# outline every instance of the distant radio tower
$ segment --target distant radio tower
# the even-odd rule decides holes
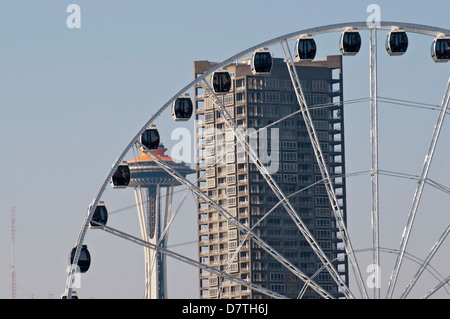
[[[12,207],[11,212],[11,297],[12,299],[16,299],[16,276],[14,258],[15,260],[15,211],[14,207]]]

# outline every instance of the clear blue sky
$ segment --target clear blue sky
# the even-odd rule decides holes
[[[448,0],[432,1],[263,1],[112,1],[60,0],[26,1],[0,0],[0,162],[2,170],[0,189],[0,298],[10,298],[10,210],[14,206],[17,214],[16,261],[18,296],[22,298],[57,298],[63,293],[69,252],[75,243],[87,209],[104,178],[120,152],[151,115],[193,78],[193,60],[221,61],[236,53],[271,38],[306,28],[335,23],[367,20],[366,6],[374,2],[381,6],[381,20],[417,23],[450,29],[448,14],[450,7]],[[440,105],[450,70],[450,63],[436,65],[429,56],[430,37],[411,35],[409,51],[402,57],[389,58],[383,48],[385,33],[380,32],[379,95]],[[107,234],[90,231],[86,240],[93,257],[91,269],[82,279],[82,298],[141,298],[143,294],[143,254],[141,248]],[[380,105],[380,118],[386,120],[380,126],[380,140],[384,143],[380,155],[383,169],[419,175],[437,113],[389,105]],[[397,248],[415,187],[415,181],[405,181],[401,194],[393,195],[398,188],[387,178],[383,178],[383,221],[397,230],[385,232],[391,248]],[[361,158],[368,159],[368,103],[348,107],[346,122],[349,172],[368,168],[371,162],[360,163]],[[415,225],[425,226],[410,245],[423,248],[417,253],[422,259],[448,221],[448,198],[439,193],[427,201],[438,204],[422,212]],[[359,55],[344,59],[345,99],[368,97],[368,47],[365,41]],[[169,297],[196,297],[197,269],[174,263],[169,267],[173,274],[169,282]],[[196,219],[191,195],[189,202],[182,210],[170,238],[172,244],[196,239]],[[349,228],[369,230],[370,205],[355,203],[349,219]],[[443,146],[437,152],[431,176],[446,186],[450,156]],[[138,234],[137,217],[134,209],[111,215],[112,225]],[[319,58],[338,53],[338,34],[318,36]],[[132,192],[125,191],[119,195],[105,195],[111,202],[110,212],[134,204]],[[73,2],[81,7],[81,29],[68,29],[66,7]],[[359,191],[370,195],[367,182],[363,188],[349,184],[349,196],[359,197]],[[171,145],[170,134],[173,125],[171,121],[163,130],[164,144]],[[449,145],[450,131],[444,127],[439,145]],[[196,245],[178,247],[195,259]],[[447,269],[450,262],[447,244],[446,259],[439,259],[442,269]],[[368,248],[371,242],[362,240],[355,244],[356,248]],[[169,116],[161,118],[160,127]],[[390,275],[390,267],[382,275]],[[400,127],[409,123],[407,130]]]

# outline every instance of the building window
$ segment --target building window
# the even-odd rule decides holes
[[[229,197],[231,198],[227,198],[227,206],[236,206],[236,197]]]
[[[265,102],[268,103],[280,103],[280,93],[278,92],[274,92],[266,91],[265,94]]]
[[[286,172],[296,172],[298,171],[298,167],[297,163],[284,163],[283,166],[283,171]]]
[[[214,177],[215,175],[215,167],[210,167],[212,168],[208,168],[206,171],[206,176],[209,177]]]
[[[227,187],[226,190],[226,195],[229,196],[236,195],[236,186],[230,186],[232,187]]]
[[[263,88],[263,79],[261,78],[248,78],[248,89],[262,90]]]
[[[322,130],[326,130],[328,127],[328,122],[326,121],[313,121],[314,128],[317,129]]]
[[[311,91],[311,82],[309,81],[301,81],[300,85],[301,84],[302,91],[306,92]]]
[[[286,161],[297,161],[297,153],[293,152],[283,152],[283,160]]]
[[[326,195],[327,193],[326,189],[324,185],[319,185],[315,186],[315,194],[320,195]]]
[[[328,219],[316,219],[316,227],[321,228],[330,228],[330,220]]]
[[[293,86],[291,81],[289,80],[280,80],[280,90],[291,91],[293,91]]]
[[[213,122],[214,120],[214,111],[207,111],[205,114],[205,122],[208,123]]]
[[[267,117],[277,117],[278,115],[278,107],[265,107],[264,110],[264,116]]]
[[[227,93],[224,97],[224,105],[226,106],[233,105],[234,103],[234,94],[232,93],[228,94]]]
[[[295,141],[282,141],[282,149],[285,150],[296,150],[297,148],[297,142]]]
[[[312,100],[313,105],[319,105],[326,104],[327,102],[327,96],[324,94],[313,94],[313,102]]]
[[[286,183],[297,183],[298,181],[298,175],[296,174],[283,174],[283,182]]]
[[[316,80],[317,81],[312,81],[312,91],[317,92],[327,92],[328,84],[326,81]]]
[[[329,137],[328,133],[327,132],[323,132],[319,131],[318,133],[317,131],[317,136],[320,142],[321,141],[327,141]]]
[[[313,119],[314,118],[327,119],[328,117],[328,110],[325,108],[316,108],[311,111]],[[326,99],[325,102],[321,103],[320,104],[326,103]],[[318,104],[320,103],[316,103]]]
[[[270,273],[270,281],[273,282],[283,282],[285,278],[284,273]]]
[[[207,179],[207,183],[205,184],[207,184],[207,188],[211,188],[216,186],[215,185],[216,180],[213,178],[209,179]]]
[[[315,204],[318,206],[329,206],[330,204],[330,202],[328,198],[326,197],[315,197]]]
[[[229,230],[228,233],[228,239],[237,239],[237,230],[235,229],[233,230]],[[237,259],[236,257],[235,261]]]
[[[261,92],[248,92],[248,102],[251,103],[263,103],[263,99],[262,94]],[[255,114],[253,115],[258,115],[259,114]],[[252,115],[253,114],[250,114],[248,115]]]
[[[285,289],[285,285],[283,284],[270,284],[270,289],[275,292],[282,293],[284,293]]]
[[[232,176],[227,176],[226,179],[226,184],[228,185],[235,184],[236,182],[236,176],[234,175],[230,175]]]
[[[235,153],[227,153],[226,158],[226,163],[229,164],[234,163],[235,161]]]
[[[316,235],[318,239],[329,239],[331,238],[331,234],[330,230],[316,230]]]
[[[228,247],[230,250],[234,250],[237,249],[238,245],[237,241],[229,241],[228,243]]]
[[[316,217],[329,217],[330,215],[330,209],[328,208],[316,208]]]
[[[279,80],[274,78],[267,77],[266,79],[265,77],[265,88],[271,90],[279,90]]]
[[[245,79],[241,79],[243,78],[239,79],[236,79],[236,88],[237,90],[244,89],[245,89]]]

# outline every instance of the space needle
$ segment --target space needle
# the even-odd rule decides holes
[[[166,229],[170,221],[174,186],[181,185],[176,179],[165,171],[146,155],[142,155],[127,162],[130,172],[130,181],[127,187],[133,187],[139,217],[142,239],[150,243],[161,247],[166,248],[168,239],[168,233]],[[148,299],[161,299],[166,298],[167,289],[166,280],[166,258],[163,254],[144,246],[145,262],[145,297]],[[161,144],[153,153],[164,163],[172,168],[184,177],[189,174],[196,173],[186,163],[175,160],[165,154],[167,149]],[[161,205],[164,199],[165,205]]]

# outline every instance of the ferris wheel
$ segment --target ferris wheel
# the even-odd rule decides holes
[[[417,175],[380,169],[378,161],[378,146],[379,127],[378,104],[383,101],[378,92],[377,68],[378,56],[377,47],[378,33],[386,32],[386,51],[389,56],[402,56],[410,44],[407,34],[418,34],[431,37],[431,56],[425,57],[437,62],[448,62],[450,58],[450,30],[430,26],[396,22],[381,22],[376,26],[370,26],[365,21],[321,26],[286,34],[251,47],[219,63],[215,63],[184,87],[155,112],[125,147],[100,186],[88,210],[75,245],[70,256],[70,269],[63,298],[72,298],[77,295],[74,289],[74,277],[77,271],[86,272],[90,264],[90,254],[84,242],[88,230],[102,230],[144,247],[146,267],[146,298],[165,298],[167,293],[165,285],[165,258],[170,257],[215,275],[223,281],[233,282],[271,298],[287,298],[283,291],[234,274],[230,269],[231,263],[248,242],[262,251],[299,281],[302,287],[295,295],[302,298],[308,288],[321,298],[379,298],[383,297],[379,286],[369,287],[366,270],[360,263],[360,255],[370,253],[371,279],[378,280],[377,270],[383,267],[381,253],[392,255],[389,274],[385,287],[386,298],[406,298],[424,273],[431,273],[434,279],[425,297],[431,297],[437,290],[450,292],[448,266],[443,274],[432,266],[433,257],[440,253],[450,229],[448,218],[441,230],[431,234],[417,234],[434,238],[435,242],[424,256],[416,257],[408,252],[414,221],[422,209],[419,205],[426,186],[446,195],[450,194],[450,188],[428,176],[450,100],[450,78],[443,88],[442,105],[426,105],[438,114],[433,126],[429,128],[430,143],[426,153],[418,155],[423,163],[420,171]],[[269,76],[274,66],[274,50],[279,50],[286,65],[298,110],[290,114],[284,114],[274,121],[278,124],[294,116],[303,120],[319,179],[306,186],[297,184],[296,193],[320,184],[325,191],[341,253],[332,260],[321,246],[321,241],[302,217],[290,200],[292,193],[287,194],[264,164],[250,140],[224,102],[223,96],[236,89],[233,76],[227,67],[245,60],[252,75]],[[361,100],[370,106],[370,159],[365,172],[338,172],[330,168],[330,163],[324,154],[311,113],[311,106],[305,95],[297,68],[304,61],[314,61],[318,47],[314,37],[322,34],[339,33],[339,52],[350,59],[359,53],[364,36],[359,31],[367,31],[369,43],[369,67],[370,97]],[[177,124],[191,120],[198,106],[192,102],[190,91],[200,86],[204,96],[208,97],[234,142],[243,150],[257,172],[267,191],[277,199],[272,208],[254,217],[251,226],[229,211],[223,203],[197,183],[205,176],[198,174],[194,182],[186,176],[196,172],[187,165],[176,161],[165,154],[166,149],[162,146],[163,137],[157,129],[166,124],[160,120],[165,111]],[[170,226],[177,213],[172,212],[173,189],[178,186],[183,187],[187,194],[192,193],[238,232],[239,244],[228,254],[229,258],[224,267],[218,267],[203,259],[195,260],[168,249],[167,242]],[[380,175],[412,180],[415,186],[403,233],[399,234],[400,240],[387,247],[380,245],[380,231],[389,221],[380,222]],[[282,209],[296,227],[298,236],[302,236],[318,265],[313,274],[309,274],[267,241],[255,230],[255,226],[261,223],[277,209]],[[354,230],[348,226],[353,214],[342,202],[336,188],[335,179],[348,180],[357,175],[367,176],[370,181],[369,210],[366,214],[371,224],[365,232],[370,234],[371,247],[355,248]],[[141,226],[141,237],[107,226],[108,215],[107,204],[103,197],[108,188],[118,191],[122,188],[133,188]],[[414,261],[415,269],[400,293],[394,291],[406,260]],[[337,259],[344,260],[355,283],[351,288],[338,266]],[[337,294],[328,291],[329,286],[323,285],[317,279],[319,273],[326,273],[337,290]],[[343,101],[327,103],[320,107],[343,111],[345,105],[353,101]],[[220,160],[214,156],[207,166],[214,167]],[[164,209],[160,201],[165,187],[166,193]],[[391,102],[408,103],[407,101],[390,99]],[[434,207],[431,209],[444,211],[446,207]],[[351,194],[347,194],[346,201],[352,201]],[[420,104],[408,101],[411,106]],[[218,297],[223,296],[219,289]]]

